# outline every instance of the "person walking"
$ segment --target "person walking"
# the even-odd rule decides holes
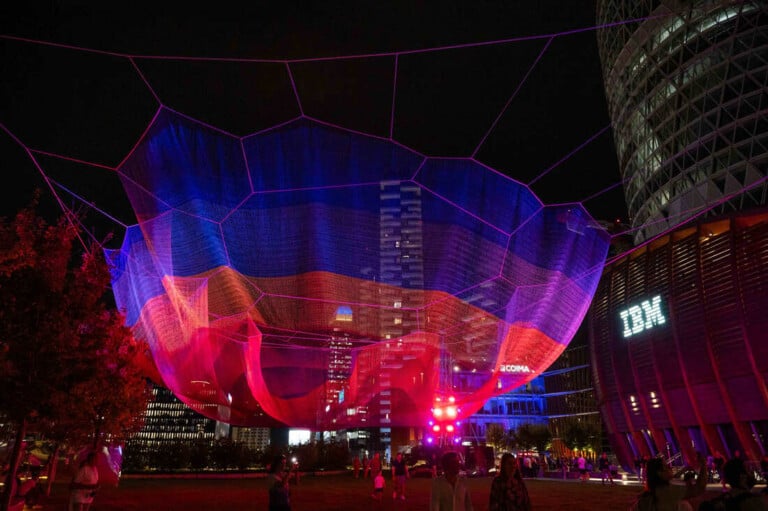
[[[93,501],[98,489],[99,475],[96,465],[97,452],[91,450],[79,466],[70,485],[70,490],[69,511],[88,511]]]
[[[462,479],[458,477],[460,469],[460,463],[458,453],[451,451],[444,453],[441,459],[443,474],[439,477],[434,478],[432,482],[430,501],[430,511],[473,511],[472,501],[468,490]]]
[[[525,484],[523,480],[519,464],[516,458],[511,453],[506,453],[502,455],[500,463],[500,473],[492,481],[489,499],[488,511],[531,511],[531,501]]]

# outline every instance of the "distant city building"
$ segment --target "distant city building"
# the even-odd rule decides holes
[[[479,411],[464,421],[465,424],[461,428],[461,441],[479,445],[485,443],[487,430],[490,425],[498,425],[508,432],[526,424],[547,424],[543,382],[543,377],[539,376],[527,384],[508,393],[493,397],[487,401]]]
[[[541,396],[545,401],[545,407],[547,423],[557,446],[566,447],[562,440],[571,426],[577,424],[587,431],[594,431],[597,436],[591,444],[596,452],[604,449],[602,438],[603,427],[594,390],[587,338],[587,330],[583,324],[572,341],[563,353],[542,375],[542,386],[544,391]],[[556,451],[557,456],[566,453]]]
[[[255,451],[263,451],[270,445],[270,428],[262,427],[241,427],[233,426],[231,429],[231,438],[233,442],[240,443]]]
[[[737,450],[753,461],[768,452],[768,314],[768,211],[766,207],[768,160],[768,9],[764,2],[698,1],[678,2],[600,0],[597,11],[600,25],[631,19],[636,22],[616,24],[597,31],[608,101],[636,248],[606,267],[589,314],[591,356],[596,394],[612,446],[625,468],[639,457],[660,455],[692,462],[696,451],[733,456]]]
[[[135,456],[143,452],[159,450],[177,442],[212,441],[216,438],[217,430],[217,422],[194,411],[181,401],[169,390],[156,384],[153,389],[154,399],[149,404],[144,414],[145,426],[127,442],[126,449],[132,451]]]

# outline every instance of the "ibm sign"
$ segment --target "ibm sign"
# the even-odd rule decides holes
[[[634,305],[626,309],[619,312],[623,328],[623,337],[628,338],[650,329],[658,325],[662,325],[666,323],[666,319],[662,311],[662,299],[659,294],[648,300],[644,300],[638,305]]]

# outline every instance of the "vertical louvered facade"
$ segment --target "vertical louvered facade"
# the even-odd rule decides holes
[[[768,211],[761,210],[684,227],[638,249],[606,268],[590,313],[590,346],[596,395],[612,444],[623,463],[628,466],[640,455],[681,455],[690,461],[697,450],[707,453],[718,451],[730,456],[738,449],[750,459],[759,459],[768,449],[768,285]],[[651,306],[653,297],[659,297],[653,310]]]
[[[590,351],[596,397],[613,447],[626,468],[642,455],[675,457],[691,461],[695,451],[733,455],[737,449],[754,461],[768,451],[768,264],[768,12],[765,2],[715,0],[599,0],[597,4],[598,44],[624,189],[636,249],[606,267],[589,315]]]

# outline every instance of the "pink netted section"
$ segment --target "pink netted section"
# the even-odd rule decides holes
[[[487,119],[478,138],[463,142],[460,130],[446,130],[449,144],[433,144],[431,131],[417,132],[424,101],[397,90],[430,54],[463,51],[480,44],[361,56],[354,60],[386,77],[384,108],[377,108],[387,127],[358,123],[356,131],[313,116],[325,111],[311,92],[319,63],[351,63],[349,58],[224,62],[205,61],[214,70],[241,68],[271,78],[275,93],[258,104],[279,103],[272,116],[245,123],[242,131],[213,125],[228,114],[200,116],[193,104],[166,103],[168,88],[153,83],[166,63],[178,70],[205,67],[194,59],[94,53],[82,48],[56,48],[98,59],[124,62],[157,104],[134,147],[109,166],[25,146],[62,208],[72,200],[58,197],[64,192],[96,209],[110,209],[109,201],[79,195],[45,173],[54,162],[119,181],[129,214],[102,213],[125,231],[120,248],[106,251],[115,264],[112,289],[136,336],[148,341],[153,355],[146,372],[203,415],[240,425],[285,425],[332,429],[349,426],[423,425],[437,396],[455,395],[459,420],[477,411],[489,397],[513,390],[538,376],[564,351],[584,317],[601,274],[610,239],[579,202],[546,205],[530,190],[532,185],[608,130],[607,126],[552,160],[554,164],[523,184],[477,160],[495,127],[512,111],[552,48],[567,43],[556,34],[503,41],[522,62],[495,102],[503,109]],[[448,158],[434,156],[430,148],[458,145]],[[416,113],[400,110],[407,104],[418,105]]]
[[[116,252],[115,295],[138,336],[149,340],[159,376],[180,398],[205,415],[237,424],[285,424],[315,428],[422,424],[436,396],[451,391],[456,397],[460,418],[472,414],[490,397],[526,383],[548,367],[569,343],[588,308],[607,249],[608,237],[579,205],[543,206],[527,187],[468,159],[428,159],[389,141],[301,120],[240,140],[163,110],[119,172],[140,224],[128,230],[122,249]]]

